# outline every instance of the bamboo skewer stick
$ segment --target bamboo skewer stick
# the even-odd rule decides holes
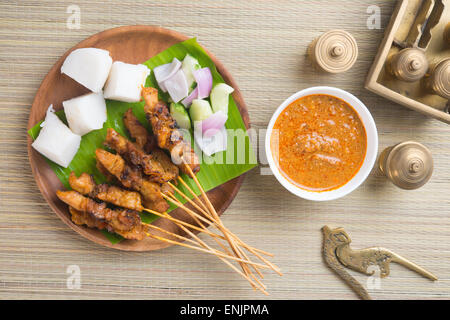
[[[179,207],[183,208],[189,215],[195,219],[198,224],[201,221],[198,221],[197,217],[201,218],[201,217],[191,210],[187,208],[172,195],[172,199],[169,197],[163,194],[164,197],[170,201],[171,201],[176,205]],[[237,247],[241,254],[243,254],[246,259],[246,260],[250,260],[246,255],[245,257],[245,253]],[[262,275],[259,271],[255,271],[262,277],[264,277]],[[224,237],[220,237],[221,239],[225,239]],[[203,224],[202,227],[204,228]],[[216,224],[215,227],[217,227]]]
[[[259,254],[273,256],[272,254],[259,249],[254,248],[246,244],[226,227],[225,227],[218,214],[200,183],[190,167],[184,162],[188,172],[200,191],[202,200],[196,194],[180,176],[178,179],[188,191],[192,194],[193,198],[191,199],[173,184],[169,182],[169,186],[198,211],[198,213],[188,208],[177,199],[173,193],[161,194],[166,200],[182,209],[193,218],[197,226],[172,217],[166,212],[162,213],[147,209],[144,210],[169,220],[173,222],[191,237],[192,239],[171,232],[162,228],[152,225],[145,224],[154,229],[163,232],[176,238],[194,244],[192,245],[172,240],[149,233],[146,235],[161,241],[182,246],[203,252],[213,254],[246,279],[255,290],[257,289],[267,295],[266,286],[252,272],[251,268],[256,272],[259,277],[265,278],[259,269],[271,269],[282,276],[281,270]],[[212,247],[202,240],[189,229],[206,233],[212,237],[223,250],[223,252]],[[245,249],[261,260],[264,264],[253,262],[248,256],[243,249]],[[207,230],[208,225],[212,225],[223,234],[223,236]],[[230,262],[229,259],[238,262],[242,269],[242,271]],[[227,248],[220,240],[224,240],[228,242],[230,248]]]
[[[223,255],[223,253],[217,250],[212,248],[200,239],[194,234],[181,224],[176,224],[192,237],[197,240],[199,244],[203,246],[206,250],[210,250],[212,254],[214,254],[218,257],[228,265],[234,269],[238,271],[237,269],[226,260],[224,258],[226,257],[237,261],[245,265],[245,263],[252,263],[252,262],[239,259],[230,255]],[[247,273],[245,273],[246,278],[254,289],[258,289],[264,293],[268,294],[265,290],[266,286],[259,281],[259,279],[254,279],[261,287],[259,287],[249,278]],[[177,236],[181,238],[188,239],[187,238],[177,235]],[[194,242],[193,240],[189,239],[189,241]],[[164,216],[168,216],[167,212]],[[162,228],[156,227],[160,230]],[[167,231],[170,234],[174,234]],[[225,247],[222,247],[227,251]],[[262,266],[264,265],[259,265]]]
[[[224,229],[219,217],[202,187],[197,178],[188,164],[184,162],[185,167],[187,168],[191,176],[194,180],[197,186],[202,194],[203,198],[205,201],[209,210],[210,214],[215,220],[216,224],[222,232],[226,238],[232,250],[238,258],[244,258],[240,251],[237,247],[235,242],[226,231],[222,230]],[[241,263],[240,264],[245,274],[250,275],[251,272],[248,266]]]
[[[177,206],[182,208],[189,214],[199,223],[198,219],[197,217],[201,218],[201,216],[199,216],[194,212],[187,208],[172,195],[171,196],[171,197],[173,201],[171,201],[170,197],[166,196],[163,193],[163,197],[170,201],[175,203]],[[237,251],[237,255],[242,259],[251,260],[236,246],[232,246],[234,247],[233,249]],[[248,267],[242,264],[245,273],[248,275],[250,274],[249,269]],[[254,264],[252,266],[261,277],[262,277],[262,275]],[[179,192],[180,193],[179,189],[174,188]],[[224,247],[221,244],[222,248]]]
[[[164,229],[154,225],[145,223],[141,223],[144,225],[152,228],[162,232],[168,234],[181,240],[189,242],[194,244],[197,245],[197,244],[198,243],[193,240],[182,236]]]
[[[192,233],[187,229],[183,226],[180,225],[181,228],[186,232],[197,240],[200,244],[201,245],[207,249],[214,250],[211,248],[204,242],[200,239],[194,234]],[[243,268],[244,273],[248,276],[250,275],[248,271],[248,265],[240,262],[241,265],[246,267],[245,268],[245,270],[244,267]],[[260,289],[262,288],[258,288],[254,283],[249,281],[253,288],[256,289]],[[220,259],[223,260],[225,259]],[[264,286],[263,289],[264,291]]]
[[[185,199],[191,203],[195,208],[206,215],[208,215],[206,213],[189,198],[177,188],[169,182],[169,185],[175,190]],[[214,239],[219,246],[223,249],[226,254],[231,255],[230,251],[216,238],[214,238]],[[203,228],[206,228],[204,224],[194,215],[193,215],[188,212],[198,225],[199,225]],[[267,289],[267,287],[257,278],[252,274],[251,275],[258,284],[265,289]],[[261,278],[263,278],[262,274],[259,270],[257,266],[251,265]],[[247,260],[251,260],[242,251],[240,252],[243,253],[244,257]],[[170,196],[172,199],[177,200],[172,193]],[[254,286],[253,287],[256,289]]]
[[[195,216],[201,220],[209,225],[210,224],[214,224],[214,222],[212,221],[210,221],[198,214],[194,212],[185,206],[175,198],[175,199],[170,198],[170,197],[163,193],[160,194],[165,198],[165,199],[183,209],[190,214],[194,215]]]
[[[170,215],[166,216],[163,214],[159,212],[149,209],[144,208],[143,210],[156,215],[160,217],[162,217],[166,218],[171,221],[175,223],[179,223],[184,225],[190,228],[198,231],[203,232],[213,237],[217,237],[223,239],[225,239],[226,238],[222,236],[214,233],[208,230],[209,229],[204,229],[193,225],[178,219],[171,217]]]
[[[194,234],[186,228],[184,226],[180,225],[180,227],[192,237],[196,239],[205,249],[209,249],[215,251],[215,249],[213,249],[204,242]],[[241,265],[246,267],[244,272],[248,277],[248,267],[246,263],[250,263],[249,262],[243,263],[245,261],[240,262]],[[265,287],[260,288],[256,286],[253,282],[249,280],[249,281],[254,288],[255,288],[255,286],[263,292],[264,292]],[[223,261],[228,263],[229,262],[224,259],[220,259],[223,260]],[[237,261],[240,261],[238,260],[234,259]]]
[[[253,249],[253,250],[265,255],[272,257],[273,257],[273,254],[260,249],[259,249],[252,247],[245,243],[232,232],[224,226],[223,226],[227,232],[237,240],[240,244],[246,248],[248,247]],[[190,189],[181,177],[178,177],[180,182],[188,189],[194,198],[198,201],[203,204],[196,194]],[[213,217],[208,217],[211,219],[217,224],[217,220],[212,218]],[[218,229],[216,225],[212,225],[215,227]],[[185,194],[183,197],[187,197]],[[202,213],[206,214],[205,213],[204,210]]]
[[[206,202],[207,206],[208,206],[212,213],[214,213],[217,219],[216,220],[217,223],[221,223],[221,224],[224,229],[224,227],[220,220],[220,219],[205,192],[202,187],[197,178],[192,171],[192,169],[185,162],[185,165],[189,172],[192,178],[200,190],[202,194],[202,196]],[[256,253],[256,251],[251,248],[247,246],[245,246],[247,250],[248,250],[256,256],[262,261],[268,265],[277,273],[281,276],[282,276],[282,274],[278,267],[277,267],[271,263],[271,262],[264,258],[260,255]]]
[[[182,192],[175,186],[169,182],[168,181],[169,186],[170,186],[179,194],[193,206],[199,211],[206,216],[208,216],[208,214],[193,201]]]
[[[202,201],[200,201],[200,200],[196,194],[187,184],[181,177],[180,175],[178,178],[178,179],[184,186],[194,197],[197,202],[202,206],[205,211],[208,211],[207,207],[204,205]]]
[[[193,214],[190,211],[190,210],[185,211],[193,218],[198,225],[203,228],[206,229],[205,225]],[[227,254],[231,254],[228,250],[217,238],[218,237],[213,237],[216,242]],[[173,194],[170,194],[170,197],[175,201],[178,203],[178,201]],[[221,239],[225,239],[224,237],[220,236]],[[177,189],[179,193],[182,192]],[[249,260],[248,258],[247,260]]]
[[[148,226],[165,233],[169,234],[185,241],[191,242],[192,243],[197,244],[196,242],[191,239],[184,237],[174,233],[168,231],[162,228],[158,227],[154,225],[143,223],[143,224]],[[225,251],[228,255],[230,255],[229,251],[215,238],[214,238],[221,246]],[[257,279],[255,279],[261,286],[265,291],[266,287],[262,282],[261,282]],[[155,238],[161,241],[165,238],[157,238],[157,236],[153,236],[153,238]],[[254,284],[250,282],[253,288],[257,289],[257,288]],[[165,239],[170,241],[168,242],[171,243],[175,244],[175,242],[171,242],[169,239]],[[194,247],[189,246],[189,248],[195,249],[194,248]],[[147,235],[151,237],[151,235],[147,233]],[[267,293],[266,292],[262,290],[265,294]],[[200,248],[196,246],[195,246],[195,248]],[[215,253],[211,252],[209,252],[213,254]]]
[[[245,274],[243,273],[227,260],[220,256],[214,252],[196,246],[192,246],[181,242],[174,241],[161,237],[149,233],[145,234],[149,237],[165,242],[185,247],[199,251],[215,255],[234,270],[235,271],[247,280],[252,286],[257,288],[262,292],[267,295],[269,295],[267,291],[266,291],[264,287],[258,287],[252,279]]]
[[[226,258],[237,261],[243,263],[251,264],[254,262],[244,260],[224,253],[215,249],[214,249],[207,245],[205,249],[203,249],[197,246],[193,246],[176,241],[161,237],[152,234],[153,237],[157,237],[157,239],[163,241],[178,245],[184,246],[193,249],[201,249],[201,251],[216,255],[217,256],[222,258]],[[191,235],[193,235],[193,233],[192,233],[183,227],[179,226],[185,231]],[[261,264],[255,263],[257,265],[261,267],[268,267],[266,266]],[[180,236],[178,236],[184,238],[183,240],[193,240]],[[146,236],[150,236],[149,232]],[[196,237],[194,238],[198,239],[200,238]]]
[[[194,228],[201,230],[201,228],[196,227],[192,225],[177,219],[173,218],[169,215],[167,213],[165,214],[159,213],[155,211],[148,209],[143,209],[164,218],[168,218],[167,219],[172,221],[175,223],[192,236],[193,235],[190,231],[186,231],[184,226],[183,225],[183,224],[187,224],[189,228]],[[246,260],[241,258],[237,258],[230,255],[224,255],[224,257],[229,258],[236,261],[246,263],[257,266],[263,268],[267,268],[267,266],[262,264],[256,263],[249,260]],[[162,232],[171,233],[171,235],[175,235],[176,234],[172,233],[171,232],[150,224],[142,223],[145,225],[160,229],[160,231],[165,230]],[[192,240],[182,236],[178,235],[175,236],[177,236],[183,238],[183,240],[188,240],[192,241]],[[223,255],[223,253],[215,249],[211,249],[218,253]],[[198,238],[195,236],[194,234],[194,238]]]

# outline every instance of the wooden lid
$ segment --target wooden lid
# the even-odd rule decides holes
[[[442,97],[450,100],[450,58],[447,58],[438,64],[434,69],[429,80],[429,85],[433,92]]]
[[[311,54],[313,59],[322,70],[332,73],[340,73],[348,70],[353,66],[357,59],[358,53],[358,49],[356,41],[351,34],[342,30],[330,30],[322,35],[314,41]]]
[[[394,76],[400,80],[408,82],[414,82],[419,80],[424,77],[429,67],[429,64],[424,52],[425,51],[415,48],[406,48],[394,55],[388,64],[388,69]]]

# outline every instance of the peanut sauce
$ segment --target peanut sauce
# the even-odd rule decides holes
[[[295,101],[285,108],[276,120],[271,137],[271,149],[280,170],[285,177],[300,188],[310,191],[320,192],[334,190],[344,185],[356,175],[362,165],[366,154],[367,138],[364,126],[356,111],[346,102],[333,96],[316,94],[303,97]]]

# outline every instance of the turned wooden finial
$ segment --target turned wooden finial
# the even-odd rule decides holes
[[[430,92],[438,95],[446,99],[450,99],[450,58],[447,58],[439,63],[432,67],[430,71],[430,76],[426,78],[425,83],[426,87],[430,90]]]
[[[448,45],[446,46],[450,46],[450,22],[446,25],[443,36],[444,39],[444,43]]]
[[[379,167],[383,174],[387,176],[390,181],[400,188],[408,190],[417,189],[421,187],[428,182],[432,175],[433,171],[433,161],[431,153],[428,148],[417,142],[411,141],[407,141],[385,149],[381,154],[379,158]]]
[[[319,37],[312,42],[309,48],[309,55],[314,64],[324,71],[331,73],[340,73],[348,70],[353,66],[357,59],[358,53],[358,49],[356,41],[351,34],[342,30],[330,30]]]
[[[387,68],[390,73],[394,75],[397,79],[408,82],[414,82],[419,80],[424,77],[429,67],[429,64],[424,52],[422,50],[415,48],[406,48],[395,54],[390,58],[387,64]]]

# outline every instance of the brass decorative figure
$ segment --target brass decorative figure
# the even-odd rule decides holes
[[[419,266],[387,249],[380,247],[376,247],[358,250],[354,250],[350,248],[351,239],[343,228],[331,229],[327,226],[322,227],[323,235],[323,253],[325,261],[329,267],[339,275],[353,290],[361,299],[370,300],[371,298],[366,289],[352,276],[343,268],[346,267],[367,275],[373,275],[375,271],[369,272],[368,269],[371,265],[375,265],[379,266],[382,278],[386,277],[390,274],[389,262],[396,262],[417,273],[433,281],[437,280],[436,276]]]
[[[377,55],[368,75],[365,86],[368,89],[386,98],[410,108],[423,113],[450,124],[450,114],[445,111],[446,105],[450,97],[449,74],[444,67],[433,70],[432,66],[441,61],[449,58],[450,51],[450,29],[449,25],[450,9],[450,2],[446,0],[398,0],[391,19],[379,48]]]

